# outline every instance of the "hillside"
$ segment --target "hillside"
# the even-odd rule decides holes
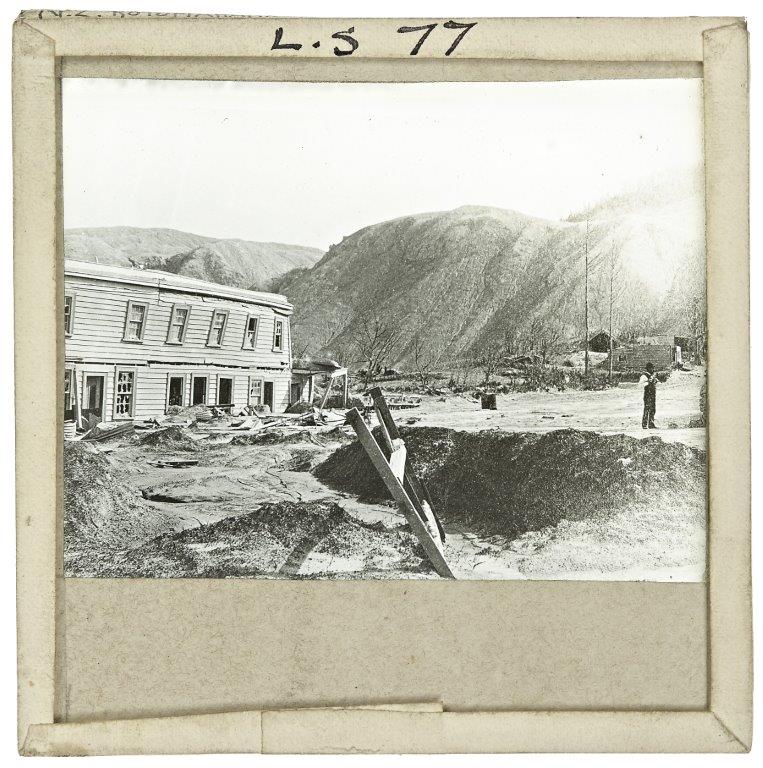
[[[324,253],[317,248],[277,243],[263,243],[232,239],[217,239],[169,229],[145,229],[134,227],[111,227],[72,229],[66,230],[64,241],[65,258],[120,266],[155,269],[243,288],[269,289],[275,280],[290,270],[311,267]]]
[[[411,360],[417,334],[428,352],[445,361],[463,357],[507,335],[519,347],[544,337],[573,339],[582,335],[583,322],[585,243],[588,226],[590,328],[608,325],[610,273],[613,273],[615,332],[651,333],[677,322],[685,322],[691,302],[704,292],[703,208],[701,188],[694,179],[671,179],[667,191],[654,186],[632,190],[564,222],[541,220],[513,211],[471,205],[450,211],[412,215],[366,227],[335,244],[311,270],[294,270],[280,279],[278,287],[295,305],[293,328],[296,349],[313,353],[324,351],[346,359],[359,329],[380,318],[400,328],[402,336],[388,364]]]

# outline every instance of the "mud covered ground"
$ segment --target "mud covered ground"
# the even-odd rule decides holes
[[[458,578],[702,580],[704,574],[705,476],[704,429],[688,429],[700,383],[686,377],[662,391],[664,417],[675,427],[651,432],[618,428],[617,420],[630,422],[638,392],[618,391],[619,412],[612,393],[580,392],[503,396],[497,412],[487,412],[462,397],[424,398],[421,408],[397,413],[415,467],[426,481],[446,528],[445,555]],[[292,428],[262,434],[206,435],[175,425],[98,445],[75,442],[65,444],[64,570],[69,576],[324,578],[438,578],[356,442],[351,429],[339,426]],[[597,415],[586,423],[578,409],[581,397]],[[165,465],[174,458],[198,463],[180,469]],[[437,421],[457,424],[457,429],[446,428]]]

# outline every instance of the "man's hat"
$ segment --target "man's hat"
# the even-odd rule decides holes
[[[645,370],[646,370],[651,373],[654,371],[654,367],[653,363],[649,362],[645,365]]]

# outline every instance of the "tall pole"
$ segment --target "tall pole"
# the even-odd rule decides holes
[[[586,218],[585,251],[585,346],[584,369],[584,375],[587,377],[589,369],[589,334],[588,311],[588,281],[589,259],[588,247],[589,229],[589,220]]]
[[[613,304],[614,302],[613,295],[615,264],[614,255],[614,247],[610,254],[609,309],[609,368],[608,375],[610,380],[612,378],[613,368]]]

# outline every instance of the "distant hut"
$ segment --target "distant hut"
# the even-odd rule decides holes
[[[597,329],[589,337],[588,344],[588,348],[590,352],[608,353],[610,349],[610,336],[608,332],[603,329]],[[585,340],[582,340],[581,347],[585,348]]]

